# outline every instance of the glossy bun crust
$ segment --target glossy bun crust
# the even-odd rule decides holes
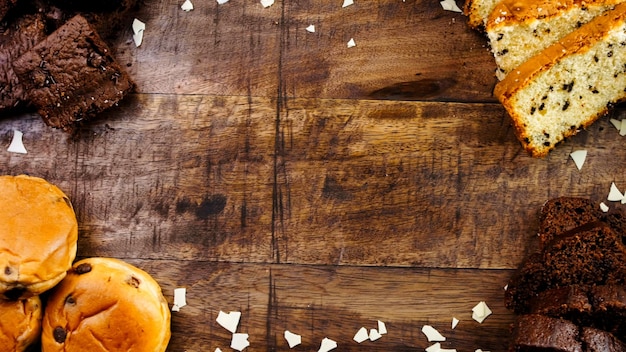
[[[76,255],[78,231],[77,220],[69,198],[57,187],[40,178],[21,175],[19,176],[0,176],[0,248],[0,296],[5,299],[13,300],[38,295],[53,287],[64,278]]]
[[[42,313],[42,305],[39,296],[33,296],[28,298],[14,301],[0,300],[0,346],[2,346],[2,351],[6,351],[19,352],[26,351],[28,347],[38,340],[41,332]]]
[[[157,282],[147,273],[123,261],[110,258],[89,258],[76,262],[64,280],[52,290],[46,306],[43,322],[42,345],[42,352],[123,351],[128,352],[162,352],[166,350],[170,337],[170,313],[168,305]]]

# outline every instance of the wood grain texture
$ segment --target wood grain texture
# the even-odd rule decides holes
[[[108,256],[124,259],[150,272],[160,284],[171,305],[174,287],[187,287],[189,305],[173,315],[170,351],[229,351],[230,334],[214,322],[219,311],[241,310],[244,315],[239,330],[250,334],[251,345],[246,351],[289,351],[282,334],[286,328],[303,335],[303,345],[294,350],[317,351],[324,336],[337,340],[340,351],[419,351],[430,345],[419,329],[430,323],[450,339],[443,346],[464,351],[505,351],[512,315],[502,307],[502,289],[516,266],[533,247],[539,208],[547,199],[558,196],[582,196],[605,202],[611,182],[626,188],[623,140],[609,122],[609,117],[623,119],[626,113],[620,108],[563,144],[542,160],[528,157],[516,141],[505,111],[492,97],[494,63],[481,34],[468,29],[462,15],[442,10],[437,1],[362,0],[344,9],[339,1],[280,1],[265,10],[258,1],[232,0],[220,6],[213,1],[194,1],[194,11],[182,12],[179,1],[146,0],[137,16],[147,24],[143,45],[135,48],[128,29],[113,46],[117,57],[137,83],[138,92],[72,136],[46,127],[37,115],[4,116],[0,123],[0,145],[8,147],[15,130],[23,131],[28,155],[0,152],[0,170],[6,174],[29,174],[46,178],[69,194],[79,218],[79,257]],[[377,341],[358,345],[351,338],[361,326],[375,328],[376,320],[386,321],[390,333]],[[481,325],[471,320],[471,307],[485,300],[495,313]],[[577,170],[568,154],[577,149],[589,150],[584,169]],[[462,320],[456,330],[449,329],[453,315]],[[348,49],[346,42],[353,37],[358,46]],[[315,34],[304,31],[309,24],[317,26]]]

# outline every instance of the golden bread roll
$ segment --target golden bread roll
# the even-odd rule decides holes
[[[0,176],[0,250],[0,295],[7,299],[12,300],[38,295],[51,288],[63,279],[76,256],[78,232],[77,220],[69,199],[60,189],[41,178],[26,176],[6,176]]]
[[[101,352],[113,352],[118,351],[131,352],[162,352],[166,350],[170,337],[170,311],[159,284],[146,272],[118,259],[106,258],[88,258],[76,262],[64,280],[52,290],[47,303],[43,320],[42,345],[42,352]]]
[[[2,346],[2,351],[20,352],[24,351],[38,339],[41,333],[42,311],[41,301],[38,295],[27,298],[13,301],[4,300],[0,300],[0,346]]]

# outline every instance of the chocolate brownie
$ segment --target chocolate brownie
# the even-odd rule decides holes
[[[29,50],[46,37],[45,30],[45,23],[43,19],[40,15],[27,15],[16,20],[0,30],[0,112],[14,109],[25,105],[26,97],[26,93],[12,67],[12,62]]]
[[[115,60],[107,46],[83,16],[77,15],[67,22],[30,50],[14,61],[13,66],[18,78],[28,92],[28,98],[48,125],[68,131],[73,131],[80,122],[89,120],[99,113],[115,105],[133,89],[134,85],[128,75]]]
[[[513,325],[512,332],[512,338],[510,342],[509,351],[513,352],[517,351],[522,352],[532,351],[559,352],[583,352],[583,347],[578,338],[579,334],[579,328],[573,323],[564,319],[535,314],[517,316]]]
[[[521,264],[517,272],[512,276],[505,292],[505,305],[518,314],[529,312],[531,300],[540,293],[549,289],[574,285],[581,285],[586,286],[611,284],[616,285],[623,284],[626,280],[626,249],[619,235],[604,223],[600,222],[582,226],[574,230],[561,234],[548,243],[542,252],[531,255]]]
[[[612,334],[608,332],[593,328],[586,327],[581,330],[580,339],[586,352],[626,352],[626,345]]]

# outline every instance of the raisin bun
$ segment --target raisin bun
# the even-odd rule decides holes
[[[19,352],[26,351],[28,347],[37,341],[41,333],[42,307],[39,296],[34,296],[24,299],[12,301],[4,300],[0,300],[0,345],[3,351],[8,351]]]
[[[0,176],[0,249],[0,298],[12,300],[38,295],[50,289],[64,278],[76,255],[78,231],[77,220],[69,198],[57,187],[40,178],[21,175],[19,176]]]
[[[52,290],[48,299],[43,320],[42,345],[42,352],[81,352],[85,351],[98,352],[132,351],[161,352],[166,350],[170,337],[170,314],[168,305],[157,282],[146,272],[118,259],[106,258],[87,258],[75,263],[65,279]]]

